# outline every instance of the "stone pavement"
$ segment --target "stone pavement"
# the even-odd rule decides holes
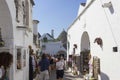
[[[64,79],[62,80],[86,80],[81,77],[79,76],[81,75],[74,75],[70,72],[72,71],[65,70]],[[56,80],[56,71],[54,70],[52,70],[50,74],[50,80]],[[37,78],[33,80],[40,80],[40,79],[36,77]]]
[[[85,80],[78,75],[77,77],[77,75],[73,75],[70,71],[66,70],[65,72],[64,79],[62,80]],[[54,69],[52,72],[51,70],[50,80],[56,80],[56,71]]]

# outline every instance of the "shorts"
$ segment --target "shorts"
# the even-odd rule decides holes
[[[41,71],[40,74],[40,80],[49,80],[49,74],[48,70],[44,70],[46,71]]]
[[[62,78],[63,78],[64,74],[64,70],[57,70],[56,73],[56,77],[57,79]]]

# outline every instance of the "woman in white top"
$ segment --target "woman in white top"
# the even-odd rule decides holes
[[[58,62],[56,62],[56,76],[57,80],[63,80],[64,72],[64,62],[60,59],[62,58],[58,58]]]

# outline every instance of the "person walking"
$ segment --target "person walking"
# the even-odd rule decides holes
[[[50,57],[50,65],[52,71],[54,68],[54,62],[52,57]]]
[[[49,72],[50,62],[46,56],[46,55],[47,54],[43,53],[42,57],[39,63],[40,73],[40,80],[49,80]]]
[[[29,80],[33,80],[33,65],[32,58],[33,50],[30,44],[29,46]]]
[[[57,80],[63,80],[64,72],[64,64],[63,60],[59,57],[58,56],[58,61],[56,63],[56,76]]]

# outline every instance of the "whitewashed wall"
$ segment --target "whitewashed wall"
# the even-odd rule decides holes
[[[39,21],[37,20],[33,20],[33,33],[37,35],[38,35],[38,25]]]
[[[29,69],[29,58],[28,49],[28,45],[33,45],[33,30],[32,15],[32,5],[30,1],[31,0],[28,0],[29,6],[29,25],[26,26],[30,28],[25,29],[23,28],[18,28],[15,26],[24,26],[23,23],[20,22],[18,25],[16,22],[16,13],[14,0],[0,0],[0,28],[2,28],[2,37],[5,42],[5,47],[3,49],[9,50],[12,55],[13,53],[13,63],[10,69],[10,80],[28,80],[28,75],[29,77],[28,73]],[[20,70],[16,70],[16,49],[17,47],[21,47],[22,49],[22,58],[23,56],[24,50],[26,50],[26,65],[27,66],[23,67],[23,59],[22,62],[22,69]],[[24,21],[22,19],[24,18],[20,18],[20,21]],[[23,1],[25,0],[21,0]]]
[[[24,53],[23,49],[24,50],[26,50],[26,65],[24,68],[23,63],[22,61],[22,69],[20,70],[15,70],[15,73],[14,80],[29,80],[29,56],[28,47],[30,44],[33,48],[33,24],[32,20],[33,22],[32,17],[32,5],[30,1],[31,0],[28,0],[28,11],[27,9],[28,13],[27,15],[29,15],[27,19],[28,19],[28,24],[24,26],[27,27],[26,29],[22,28],[17,28],[16,27],[14,36],[15,38],[15,48],[20,46],[21,48],[22,46],[22,57]],[[23,25],[24,27],[23,23],[19,23],[19,24],[16,25],[18,26],[22,26]],[[22,17],[20,20],[21,21],[23,21]],[[22,9],[21,12],[22,14]]]
[[[68,28],[68,34],[70,37],[70,38],[68,37],[68,41],[71,43],[69,52],[72,52],[72,48],[74,43],[78,44],[78,54],[80,51],[81,47],[79,46],[81,42],[81,37],[84,31],[87,31],[88,34],[90,39],[90,48],[92,56],[98,56],[100,58],[101,68],[101,74],[102,80],[119,80],[120,78],[119,74],[120,72],[120,68],[119,70],[120,64],[119,65],[120,55],[120,37],[119,39],[120,31],[120,12],[120,5],[118,4],[120,1],[118,0],[116,1],[112,0],[111,2],[113,6],[114,10],[114,14],[113,12],[112,14],[108,8],[104,8],[101,6],[105,3],[107,3],[111,0],[95,0],[89,7],[81,17],[75,21],[75,23]],[[98,45],[95,43],[94,42],[95,38],[96,38],[100,36],[103,41],[103,49]],[[118,48],[118,52],[113,52],[113,49],[111,48],[115,47],[116,45]],[[88,5],[91,0],[88,0],[88,4],[87,2]],[[79,13],[81,13],[80,11]],[[76,35],[78,36],[75,36]]]
[[[33,47],[35,54],[37,50],[38,52],[38,41],[37,43],[38,39],[38,25],[39,21],[37,20],[33,20],[33,34],[36,35],[37,35],[37,40],[36,41],[37,45],[34,44]]]
[[[13,9],[14,11],[14,7],[10,5],[13,5],[13,1],[5,0],[0,0],[0,24],[2,39],[4,40],[5,44],[4,48],[2,48],[3,52],[5,50],[6,51],[7,50],[14,55],[13,48],[14,43],[12,42],[14,41],[13,38],[13,29],[15,25],[14,26],[14,21],[13,21],[15,13],[14,13],[10,10]],[[12,80],[14,75],[13,71],[14,73],[13,67],[14,69],[14,65],[12,65],[12,67],[10,69],[10,73],[9,77],[10,75],[10,80]],[[12,75],[11,73],[12,71]]]

